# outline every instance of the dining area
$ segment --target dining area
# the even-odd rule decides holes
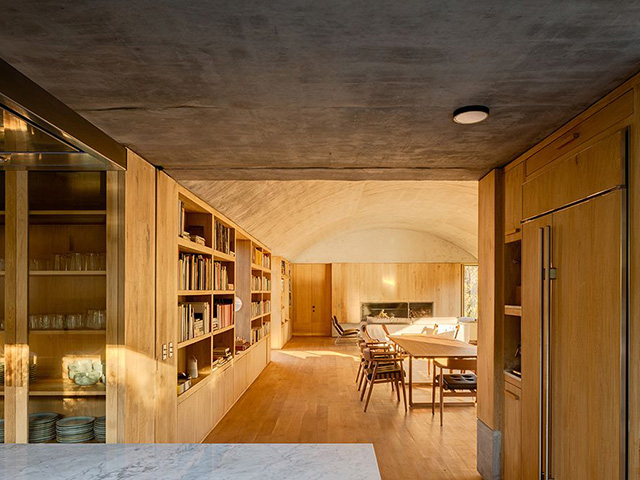
[[[432,414],[439,413],[440,425],[444,425],[445,412],[447,408],[474,407],[476,403],[477,391],[477,340],[471,339],[463,340],[461,334],[462,326],[468,319],[453,324],[449,321],[440,326],[436,317],[430,325],[422,328],[417,332],[413,329],[401,329],[391,334],[387,325],[381,324],[363,324],[357,341],[360,352],[360,360],[355,382],[365,413],[372,401],[374,386],[384,383],[389,384],[397,402],[403,402],[405,413],[410,409],[431,408]],[[424,395],[430,390],[429,400],[424,401]],[[423,400],[416,399],[418,392]]]

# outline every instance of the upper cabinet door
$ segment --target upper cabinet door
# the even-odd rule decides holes
[[[625,173],[627,132],[626,128],[617,131],[571,156],[562,159],[555,162],[542,172],[524,183],[522,190],[522,200],[523,218],[527,219],[550,212],[596,194],[604,192],[624,183]]]
[[[504,209],[505,221],[505,238],[507,242],[520,239],[521,235],[522,205],[522,185],[524,181],[524,163],[520,163],[514,167],[507,170],[505,169],[504,179],[505,189]]]

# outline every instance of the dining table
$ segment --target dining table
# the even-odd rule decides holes
[[[477,359],[477,346],[471,344],[460,340],[445,337],[437,335],[421,334],[406,334],[402,335],[389,335],[389,339],[404,350],[409,358],[409,404],[411,408],[417,408],[431,406],[431,402],[413,402],[413,359],[424,359],[433,360],[439,358]]]

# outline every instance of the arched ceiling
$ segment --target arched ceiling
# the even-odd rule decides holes
[[[279,181],[182,181],[183,184],[270,247],[274,252],[295,261],[313,247],[336,237],[362,231],[407,230],[424,233],[439,238],[439,245],[449,244],[461,252],[459,261],[467,261],[469,256],[477,257],[477,182],[473,181]]]

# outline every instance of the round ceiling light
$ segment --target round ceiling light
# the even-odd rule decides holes
[[[481,105],[471,105],[458,108],[453,113],[453,121],[459,124],[474,124],[479,123],[487,119],[490,111],[488,107]]]

